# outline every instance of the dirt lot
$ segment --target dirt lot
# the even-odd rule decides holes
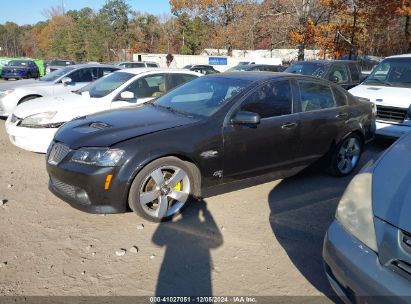
[[[0,198],[7,199],[7,203],[0,207],[0,262],[6,262],[0,269],[0,295],[128,295],[181,294],[194,293],[220,295],[333,295],[322,271],[321,250],[324,233],[333,218],[337,203],[351,177],[343,178],[333,178],[321,173],[306,172],[285,180],[268,182],[205,199],[205,204],[198,203],[190,206],[183,215],[173,222],[156,224],[144,221],[132,213],[116,215],[92,215],[75,210],[51,194],[47,188],[48,177],[46,172],[44,155],[31,153],[17,148],[10,144],[5,134],[4,121],[0,119],[0,150],[1,160],[0,183]],[[376,159],[388,144],[374,143],[368,147],[361,163]],[[127,253],[121,257],[116,256],[116,251],[121,248],[127,249]],[[133,253],[128,250],[134,245],[139,247],[138,253]]]

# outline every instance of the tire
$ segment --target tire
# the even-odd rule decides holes
[[[189,162],[183,161],[175,157],[165,157],[153,161],[144,167],[137,175],[131,185],[128,197],[128,203],[131,209],[140,216],[148,220],[155,222],[159,222],[169,220],[178,214],[192,201],[196,199],[200,191],[200,174],[196,166]]]
[[[10,79],[6,77],[3,79],[7,81]]]
[[[357,135],[352,133],[346,137],[336,146],[331,155],[330,161],[328,169],[328,173],[334,176],[346,176],[350,174],[354,171],[358,164],[362,153],[363,145],[363,140]]]
[[[31,73],[28,73],[26,77],[27,79],[31,79],[32,77]]]
[[[19,105],[27,101],[37,98],[39,98],[39,96],[27,96],[23,98],[18,102],[18,106]]]

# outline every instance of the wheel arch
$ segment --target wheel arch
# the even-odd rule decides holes
[[[43,97],[42,95],[36,94],[30,94],[28,95],[27,95],[21,98],[20,99],[17,104],[18,105],[25,101],[37,98]]]

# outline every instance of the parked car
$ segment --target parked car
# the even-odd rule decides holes
[[[110,109],[136,105],[146,102],[188,81],[195,79],[202,75],[191,71],[165,70],[156,68],[140,69],[126,69],[115,72],[88,85],[77,91],[66,93],[65,95],[44,97],[26,102],[18,106],[6,122],[6,130],[12,143],[17,146],[30,151],[45,153],[57,130],[62,124],[74,118]]]
[[[54,96],[77,90],[91,82],[92,82],[103,76],[120,69],[121,67],[109,65],[103,65],[99,64],[95,65],[89,64],[85,64],[81,65],[75,65],[59,69],[43,77],[41,77],[39,81],[17,84],[15,88],[6,87],[6,89],[2,89],[0,85],[0,116],[9,116],[14,110],[16,106],[29,100],[45,96]]]
[[[411,130],[411,54],[400,55],[388,57],[379,64],[367,78],[364,82],[350,90],[352,94],[359,97],[366,98],[375,103],[377,108],[377,129],[376,133],[381,136],[397,138]]]
[[[214,69],[214,67],[210,65],[187,65],[183,68],[189,70],[198,72],[205,75],[214,74],[220,72],[218,70]]]
[[[357,85],[361,82],[361,71],[356,61],[344,60],[315,60],[311,61],[301,61],[294,64],[287,68],[284,72],[290,73],[294,73],[306,75],[310,75],[316,77],[326,79],[336,83],[347,90]]]
[[[227,72],[231,72],[250,71],[260,71],[277,72],[281,72],[285,70],[281,68],[283,67],[278,65],[258,64],[242,64],[231,68],[226,71]]]
[[[64,125],[58,130],[46,156],[51,191],[75,207],[89,212],[106,213],[124,212],[129,207],[138,214],[152,221],[166,220],[179,212],[190,200],[201,195],[201,189],[274,171],[278,178],[288,177],[323,157],[327,160],[328,172],[338,176],[349,175],[357,165],[365,142],[373,133],[372,103],[359,101],[343,89],[327,81],[299,75],[262,73],[224,73],[204,76],[183,85],[148,104],[138,107],[109,111],[76,119]]]
[[[70,60],[52,60],[46,64],[46,73],[49,73],[64,67],[65,67],[77,64],[74,61]]]
[[[0,60],[0,79],[1,77],[1,73],[4,66],[8,64],[7,63],[11,60],[12,60],[11,58],[3,57],[1,57]]]
[[[34,61],[30,60],[10,60],[3,68],[1,72],[1,76],[6,80],[11,79],[9,78],[16,79],[24,79],[37,78],[40,76],[38,67],[37,66]]]
[[[374,164],[365,168],[351,181],[339,203],[335,219],[329,227],[324,241],[323,254],[325,270],[328,280],[337,294],[352,303],[362,303],[361,296],[368,303],[411,303],[411,222],[409,218],[411,211],[410,189],[411,175],[411,132],[392,145]]]
[[[157,63],[153,62],[144,62],[140,61],[142,62],[122,62],[118,64],[120,66],[126,68],[145,68],[143,67],[152,68],[159,68],[159,66]]]

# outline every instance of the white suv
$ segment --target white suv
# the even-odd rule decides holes
[[[405,54],[403,55],[398,55],[385,58],[372,72],[363,83],[349,90],[350,93],[358,97],[366,98],[377,105],[377,126],[376,135],[398,138],[411,130],[411,54]]]
[[[110,74],[84,87],[77,91],[58,96],[43,97],[28,101],[18,106],[13,113],[7,120],[5,126],[11,142],[18,147],[35,152],[45,153],[59,127],[64,123],[78,117],[87,115],[102,111],[141,104],[153,99],[178,86],[203,75],[193,71],[150,68],[136,68],[134,69],[124,69]]]

